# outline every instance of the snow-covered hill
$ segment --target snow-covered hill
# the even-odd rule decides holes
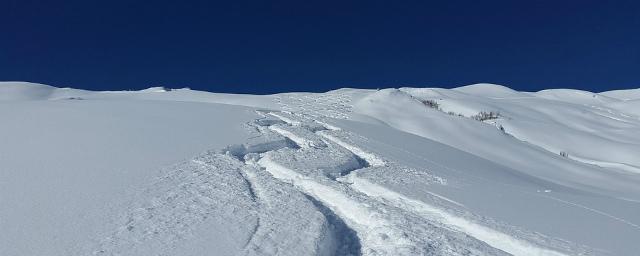
[[[428,88],[406,88],[377,90],[343,89],[322,93],[288,93],[262,96],[211,93],[186,89],[150,88],[146,90],[97,92],[20,82],[0,82],[0,255],[506,255],[636,255],[640,248],[640,111],[638,89],[598,93],[561,89],[522,93],[499,85],[479,84],[452,89]]]

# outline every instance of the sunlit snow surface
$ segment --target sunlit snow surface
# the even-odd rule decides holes
[[[373,90],[343,89],[322,93],[289,93],[263,96],[223,94],[157,87],[139,91],[97,92],[18,82],[0,82],[0,255],[507,255],[636,255],[640,250],[640,97],[638,89],[597,93],[564,89],[522,93],[499,85],[479,84],[452,89],[408,88]],[[500,112],[497,119],[478,121],[471,118],[481,112]]]

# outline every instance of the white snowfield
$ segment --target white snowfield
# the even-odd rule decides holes
[[[640,89],[597,93],[563,89],[521,93],[499,85],[479,84],[452,89],[428,88],[406,88],[377,90],[341,89],[324,93],[290,93],[271,95],[238,95],[156,87],[140,91],[95,92],[21,82],[1,82],[0,87],[0,256],[26,255],[638,255],[640,247]]]

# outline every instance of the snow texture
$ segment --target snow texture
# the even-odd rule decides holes
[[[566,89],[520,92],[496,84],[476,84],[453,89],[409,88],[375,90],[342,89],[324,93],[289,93],[263,96],[222,94],[158,87],[138,91],[96,92],[21,82],[0,82],[0,255],[510,255],[636,255],[640,248],[636,240],[640,237],[640,121],[638,89],[597,93]],[[494,119],[478,121],[471,118],[481,112],[499,113]],[[423,101],[437,102],[429,107]]]

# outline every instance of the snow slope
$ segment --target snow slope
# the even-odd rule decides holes
[[[375,90],[343,89],[322,93],[289,93],[265,96],[224,94],[155,87],[140,91],[96,92],[19,82],[0,82],[0,255],[507,255],[635,255],[640,249],[636,239],[640,236],[640,122],[633,90],[597,93],[560,89],[521,93],[500,85],[480,84],[451,89],[411,88]],[[497,119],[477,121],[470,118],[482,111],[500,112]],[[440,104],[438,109],[425,105],[426,99]]]
[[[603,92],[599,93],[599,94],[622,100],[627,100],[640,99],[640,89],[630,89],[628,90],[616,90]]]
[[[547,90],[535,93],[520,93],[509,97],[497,98],[458,93],[439,96],[433,95],[434,89],[408,89],[400,89],[415,98],[437,99],[445,113],[450,111],[468,116],[476,114],[481,111],[491,111],[500,112],[502,117],[489,123],[503,126],[508,134],[512,135],[520,140],[528,142],[556,154],[562,151],[567,152],[571,158],[578,160],[585,160],[590,163],[600,162],[606,165],[610,163],[617,163],[623,167],[619,169],[637,173],[640,160],[636,154],[640,149],[640,128],[639,117],[632,114],[635,109],[630,105],[620,105],[621,101],[586,92],[571,90]],[[429,115],[435,118],[445,118],[457,121],[432,111]],[[630,109],[626,112],[616,110],[620,108]]]
[[[122,210],[111,206],[127,199],[125,190],[138,190],[159,174],[159,169],[176,163],[207,149],[220,147],[248,137],[240,126],[254,116],[252,111],[243,107],[218,104],[205,105],[198,103],[141,101],[61,100],[57,101],[22,101],[0,102],[0,206],[0,224],[3,230],[0,234],[0,250],[2,255],[69,255],[72,246],[87,243],[86,238],[110,216]],[[208,117],[212,116],[224,118],[224,123]],[[211,134],[226,134],[219,137]]]

